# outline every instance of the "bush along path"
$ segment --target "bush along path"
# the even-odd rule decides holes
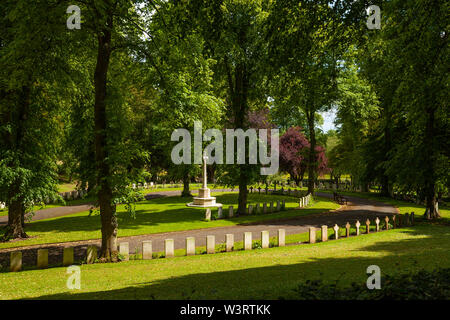
[[[337,224],[340,228],[340,234],[345,233],[345,226],[348,221],[353,227],[357,221],[361,227],[358,233],[362,234],[368,218],[371,222],[371,229],[375,230],[375,221],[378,216],[382,230],[385,217],[391,217],[399,213],[395,207],[378,202],[354,197],[349,197],[348,205],[327,213],[303,216],[275,221],[265,221],[257,223],[232,226],[152,234],[119,238],[119,243],[127,243],[129,254],[142,253],[142,245],[144,241],[152,241],[152,252],[161,252],[165,251],[165,239],[173,239],[173,250],[181,250],[186,248],[186,237],[195,237],[195,247],[206,247],[206,236],[214,236],[215,244],[224,244],[227,234],[233,234],[235,243],[243,242],[244,232],[251,233],[253,240],[261,240],[261,231],[267,231],[269,238],[277,237],[279,229],[283,229],[287,237],[308,232],[312,226],[318,230],[323,226],[328,226],[327,235],[329,232],[332,239],[333,227]],[[4,249],[0,250],[0,264],[4,267],[10,265],[11,252],[21,251],[23,264],[27,266],[36,266],[38,249],[48,249],[48,265],[61,266],[64,247],[74,247],[74,261],[81,261],[86,260],[86,251],[89,246],[100,247],[100,240],[83,241],[54,244],[48,244],[19,248]],[[329,198],[330,194],[317,194]]]

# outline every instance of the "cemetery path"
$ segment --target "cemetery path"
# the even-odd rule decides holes
[[[77,213],[87,211],[94,207],[93,203],[88,203],[86,204],[56,207],[44,209],[35,211],[35,213],[30,221],[34,221],[46,219],[59,217]],[[145,195],[146,200],[163,197],[170,196],[181,196],[181,191],[176,190],[174,191],[164,191],[152,192]],[[6,225],[8,220],[8,215],[4,216],[0,216],[0,226]],[[215,189],[211,192],[223,192],[234,191],[229,189]]]
[[[44,209],[35,211],[35,213],[31,220],[32,221],[40,220],[59,217],[76,213],[87,211],[94,205],[90,204],[81,204],[83,205],[64,206]],[[0,216],[0,226],[6,224],[7,224],[8,218],[7,216]]]
[[[266,221],[250,224],[244,224],[227,227],[220,227],[144,235],[119,238],[119,242],[129,242],[130,253],[135,253],[135,248],[141,248],[142,241],[147,240],[152,240],[153,252],[159,252],[164,251],[164,240],[169,238],[174,240],[175,249],[180,249],[185,248],[185,241],[186,237],[196,237],[196,246],[206,246],[206,235],[214,235],[216,239],[216,244],[225,243],[225,235],[230,233],[234,235],[234,241],[243,241],[243,232],[252,232],[254,240],[260,240],[261,231],[269,231],[270,237],[276,236],[278,229],[285,229],[286,235],[303,233],[308,231],[311,226],[320,228],[321,225],[327,225],[331,227],[337,224],[342,227],[348,222],[353,223],[358,219],[363,226],[365,221],[368,218],[372,220],[378,217],[382,220],[386,216],[391,216],[398,213],[398,209],[390,205],[375,201],[354,197],[347,197],[349,201],[348,205],[327,213],[318,214],[287,219]],[[37,249],[41,248],[45,248],[49,249],[49,264],[58,265],[62,260],[62,251],[64,247],[74,247],[75,259],[82,260],[85,255],[86,249],[88,245],[95,245],[100,247],[100,240],[89,240],[84,241],[65,243],[38,245],[27,247],[4,249],[0,250],[0,264],[4,265],[9,262],[9,252],[17,250],[21,250],[23,254],[23,261],[24,265],[34,266],[36,262]],[[317,195],[324,197],[332,197],[331,194],[318,192]]]

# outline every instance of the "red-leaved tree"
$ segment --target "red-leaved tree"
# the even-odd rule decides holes
[[[308,158],[310,144],[305,135],[301,131],[301,127],[291,127],[280,137],[280,169],[288,173],[297,185],[301,182],[308,167]],[[319,174],[323,174],[329,171],[328,166],[328,161],[325,154],[325,149],[320,146],[315,146],[316,156],[316,170]]]

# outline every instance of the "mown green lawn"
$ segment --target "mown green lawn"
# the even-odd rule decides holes
[[[61,183],[59,184],[58,185],[58,192],[65,192],[72,191],[76,189],[76,183]]]
[[[297,210],[298,203],[296,197],[269,195],[249,194],[248,202],[252,204],[285,199],[288,210],[272,214],[244,216],[228,219],[215,220],[208,222],[203,220],[205,209],[189,208],[185,203],[192,202],[191,198],[175,197],[165,197],[137,203],[135,219],[126,212],[124,206],[118,206],[119,237],[185,230],[238,225],[238,224],[321,213],[340,207],[328,199],[320,198],[310,204],[308,208]],[[90,216],[88,211],[66,216],[32,222],[26,225],[26,232],[32,238],[19,241],[0,243],[0,248],[8,248],[38,244],[64,242],[101,238],[100,223],[100,217],[95,213]],[[234,205],[235,212],[237,208],[237,193],[217,193],[217,202],[224,204],[224,212],[227,213],[229,205]],[[213,209],[213,214],[217,214],[217,209]]]
[[[55,268],[43,270],[31,270],[18,273],[0,273],[0,299],[36,298],[53,299],[277,299],[281,297],[289,299],[296,284],[307,279],[321,279],[329,283],[337,282],[340,287],[355,281],[364,284],[367,278],[366,270],[369,265],[379,265],[382,274],[408,273],[421,268],[430,270],[436,267],[447,267],[450,263],[450,227],[423,223],[415,226],[320,243],[289,246],[281,248],[259,249],[254,250],[166,259],[138,260],[113,264],[81,265],[81,290],[68,290],[66,286],[67,279],[66,268]]]

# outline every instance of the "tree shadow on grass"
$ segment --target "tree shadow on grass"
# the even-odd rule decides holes
[[[449,229],[445,227],[420,226],[403,231],[418,237],[414,239],[406,239],[395,241],[381,241],[354,249],[353,252],[370,252],[379,254],[369,257],[363,255],[346,257],[336,257],[320,258],[311,253],[304,258],[299,257],[300,262],[287,265],[278,264],[270,266],[249,268],[229,271],[222,271],[184,275],[151,282],[136,283],[132,286],[113,290],[85,293],[67,292],[41,296],[37,299],[261,299],[296,298],[292,291],[298,283],[305,280],[322,279],[326,282],[330,283],[338,281],[338,285],[348,285],[352,282],[357,282],[363,285],[368,277],[366,270],[369,265],[378,265],[381,269],[382,274],[408,273],[421,268],[432,269],[438,266],[442,267],[447,266],[450,259],[450,234]],[[283,264],[283,256],[291,255],[295,247],[277,248],[263,251],[243,252],[237,254],[251,255],[258,254],[258,259],[275,259]],[[210,263],[212,256],[194,257],[199,260],[199,264]],[[275,258],[270,255],[271,250],[281,250]],[[316,245],[314,253],[320,254],[320,245]],[[147,263],[151,273],[151,263],[159,263],[151,261]],[[180,258],[180,265],[185,261]],[[341,240],[343,246],[346,240]]]

